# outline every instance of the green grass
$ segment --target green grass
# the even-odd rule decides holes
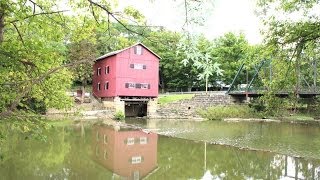
[[[198,112],[202,117],[207,119],[210,120],[222,120],[226,118],[256,118],[260,117],[259,114],[255,113],[251,108],[245,105],[230,105],[228,106],[216,106],[210,107],[206,110],[199,110]]]
[[[159,97],[158,102],[160,105],[164,105],[169,103],[174,102],[185,99],[190,99],[195,95],[193,94],[174,94],[170,95],[163,95]]]
[[[314,121],[314,118],[306,115],[300,114],[296,114],[286,117],[282,118],[285,120],[294,121]]]

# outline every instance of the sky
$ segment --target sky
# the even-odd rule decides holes
[[[254,14],[255,4],[255,0],[213,0],[213,3],[207,5],[206,10],[201,16],[205,17],[206,21],[203,27],[197,28],[197,32],[204,33],[207,38],[212,39],[219,37],[228,32],[232,32],[236,33],[243,32],[248,40],[250,44],[256,44],[261,42],[262,38],[259,31],[261,24],[258,17]],[[185,18],[184,5],[181,0],[119,0],[119,7],[131,6],[137,9],[145,15],[149,25],[163,26],[170,30],[181,31]]]

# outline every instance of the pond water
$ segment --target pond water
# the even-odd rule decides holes
[[[99,124],[79,124],[70,126],[56,127],[50,129],[46,132],[47,142],[31,139],[25,139],[23,135],[11,134],[0,149],[0,179],[27,179],[143,179],[320,179],[320,127],[314,126],[273,123],[242,123],[159,121],[128,120],[127,122],[138,128],[132,128]],[[242,149],[238,147],[250,148],[255,150]],[[217,145],[211,143],[219,143],[227,145]]]

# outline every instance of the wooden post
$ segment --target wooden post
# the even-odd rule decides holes
[[[209,93],[207,92],[208,90],[208,77],[206,77],[206,95]]]
[[[248,74],[248,70],[246,66],[246,102],[249,102],[248,92],[249,90],[249,85]]]
[[[206,148],[207,146],[205,141],[204,146],[204,170],[205,172],[207,168],[206,167]]]

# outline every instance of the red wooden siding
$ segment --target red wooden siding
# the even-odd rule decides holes
[[[93,147],[94,157],[95,161],[99,163],[108,169],[121,176],[129,179],[133,179],[133,173],[137,171],[139,172],[140,178],[145,177],[149,173],[156,168],[157,164],[157,134],[151,133],[148,134],[141,131],[117,131],[110,127],[99,126],[94,128],[93,133]],[[132,157],[136,157],[139,156],[143,158],[142,162],[136,164],[132,163]],[[145,144],[140,143],[140,138],[147,138],[147,143]],[[127,144],[128,138],[134,139],[133,144]]]
[[[143,46],[138,44],[138,45],[142,47],[142,54],[140,55],[135,54],[135,48],[137,45],[133,46],[118,53],[109,57],[107,57],[101,60],[97,60],[93,67],[94,72],[93,79],[93,92],[95,96],[100,97],[130,96],[156,97],[158,96],[159,66],[159,58]],[[135,88],[129,88],[125,83],[130,83],[135,84]],[[105,67],[109,66],[110,70],[109,74],[105,74]],[[106,82],[109,82],[109,89],[105,90],[104,86]],[[100,66],[101,70],[101,75],[97,75],[97,70]],[[97,87],[100,81],[100,91]],[[147,88],[138,88],[144,86]]]
[[[93,73],[94,71],[92,84],[93,88],[93,94],[97,97],[109,97],[114,96],[115,93],[116,95],[116,78],[115,74],[116,68],[116,56],[112,56],[107,59],[109,60],[101,60],[96,62],[93,67]],[[105,83],[108,82],[109,86],[107,90],[104,89]],[[101,74],[97,76],[97,72],[98,68],[101,68]],[[108,67],[109,67],[109,74],[106,74],[105,72],[105,68]],[[100,90],[97,89],[98,83],[100,83]]]

